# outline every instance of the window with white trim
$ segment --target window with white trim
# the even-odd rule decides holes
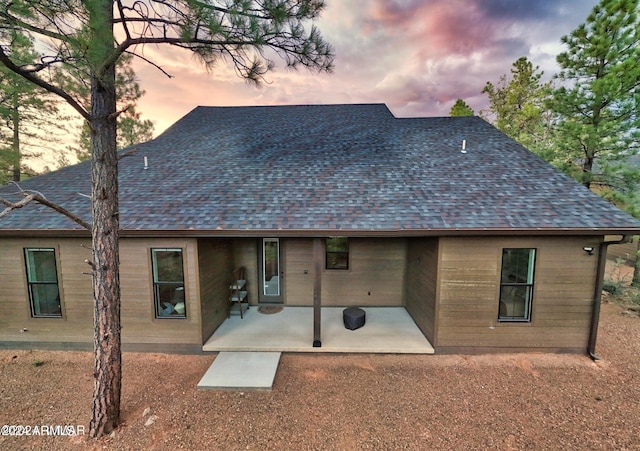
[[[183,260],[182,249],[177,248],[151,249],[155,314],[156,318],[186,318],[185,290],[184,283]]]
[[[28,293],[30,305],[31,316],[35,318],[42,317],[62,317],[62,313],[58,282],[55,252],[53,248],[24,248]]]
[[[512,248],[508,249],[503,249],[502,256],[499,313],[498,320],[502,322],[529,322],[531,318],[534,280],[534,274],[536,250],[525,248]]]

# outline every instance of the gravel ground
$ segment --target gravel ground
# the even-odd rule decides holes
[[[142,449],[298,450],[311,449],[351,450],[360,449],[640,449],[640,438],[637,430],[640,408],[640,319],[635,315],[623,314],[624,307],[612,303],[603,305],[598,346],[599,362],[593,362],[585,356],[545,354],[450,356],[283,354],[272,391],[197,391],[195,386],[215,357],[128,353],[124,355],[122,426],[110,436],[96,441],[82,435],[74,437],[30,436],[7,436],[8,429],[3,426],[0,442],[0,450],[31,449],[61,450]],[[80,352],[0,351],[0,425],[82,425],[88,431],[92,391],[92,354]]]

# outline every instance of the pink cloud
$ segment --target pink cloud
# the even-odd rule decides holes
[[[142,64],[136,66],[143,87],[148,92],[140,103],[144,116],[157,121],[159,132],[197,105],[267,105],[274,104],[386,102],[397,116],[432,115],[447,115],[455,99],[463,98],[477,111],[486,107],[486,96],[479,94],[487,81],[497,81],[500,75],[508,73],[513,62],[521,56],[529,56],[535,64],[545,64],[548,76],[553,72],[554,54],[544,53],[579,24],[598,0],[541,0],[531,7],[525,0],[436,0],[424,1],[376,0],[364,2],[331,1],[317,24],[336,50],[335,71],[332,75],[312,75],[303,70],[296,72],[285,71],[276,59],[277,69],[267,76],[269,83],[260,88],[248,85],[236,76],[232,68],[224,60],[209,73],[188,53],[151,48],[144,50],[177,78],[169,80],[150,66]]]

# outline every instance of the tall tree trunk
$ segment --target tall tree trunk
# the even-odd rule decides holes
[[[640,288],[640,236],[636,238],[638,238],[638,246],[635,258],[635,265],[632,282],[632,286]]]
[[[591,153],[587,152],[583,163],[582,172],[583,172],[582,183],[586,188],[590,189],[592,180],[592,172],[593,168],[594,158]]]
[[[20,117],[18,95],[14,93],[13,97],[12,114],[13,138],[12,147],[12,180],[16,182],[20,182],[21,176],[21,164],[20,141]]]
[[[109,433],[118,426],[120,414],[121,382],[121,347],[119,257],[118,237],[119,233],[118,200],[118,164],[116,148],[116,110],[115,63],[103,66],[113,53],[112,2],[108,0],[94,0],[87,2],[90,13],[94,47],[92,66],[91,101],[92,199],[92,237],[94,309],[94,389],[92,418],[90,424],[90,435],[95,438]]]

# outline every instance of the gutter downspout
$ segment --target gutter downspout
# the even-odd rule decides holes
[[[322,243],[320,238],[314,238],[313,243],[314,272],[313,293],[313,347],[318,348],[322,346],[321,339],[321,289],[322,267],[322,262],[323,254]]]
[[[593,304],[591,324],[587,353],[592,360],[600,360],[595,354],[595,352],[601,302],[602,291],[604,282],[604,276],[606,264],[607,250],[608,246],[612,244],[620,244],[629,242],[633,235],[623,235],[620,240],[612,241],[604,241],[599,244],[598,251],[598,263],[596,277],[596,283],[593,300]]]

